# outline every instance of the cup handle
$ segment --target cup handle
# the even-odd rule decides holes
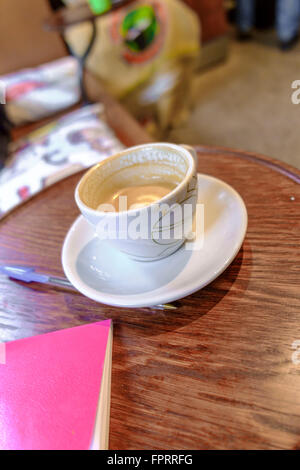
[[[197,171],[198,162],[198,158],[196,150],[192,146],[184,144],[180,144],[180,146],[185,148],[185,149],[189,151],[193,158],[195,163],[196,171]]]

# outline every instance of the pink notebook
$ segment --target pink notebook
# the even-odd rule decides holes
[[[6,343],[5,348],[1,347],[0,376],[0,449],[107,449],[108,445],[112,337],[112,325],[110,320],[94,323]]]

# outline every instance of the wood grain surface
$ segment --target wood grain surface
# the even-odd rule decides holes
[[[299,249],[300,233],[299,215],[300,201],[299,171],[264,157],[230,150],[198,147],[199,171],[222,179],[234,187],[242,196],[248,209],[249,223],[247,235],[242,248],[231,266],[209,286],[178,302],[178,311],[170,312],[114,308],[96,303],[76,293],[37,285],[29,286],[0,277],[0,340],[7,341],[109,318],[114,321],[110,449],[296,449],[300,443],[300,363],[292,362],[293,342],[300,339],[300,301],[299,297],[300,259]],[[0,223],[0,262],[28,264],[55,275],[62,275],[60,255],[65,234],[78,213],[73,196],[74,189],[80,175],[75,175],[46,190],[13,212]]]

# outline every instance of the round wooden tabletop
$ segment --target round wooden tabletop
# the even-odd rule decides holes
[[[0,340],[7,341],[109,318],[114,320],[110,449],[283,449],[300,448],[300,300],[299,296],[300,266],[300,176],[297,170],[265,157],[224,149],[198,147],[199,171],[222,179],[234,187],[244,199],[248,211],[249,221],[246,239],[235,260],[223,274],[207,287],[180,301],[178,310],[169,312],[138,309],[122,309],[98,304],[78,293],[39,285],[28,285],[0,277]],[[65,234],[78,213],[73,196],[74,189],[80,175],[76,174],[54,185],[15,210],[0,223],[0,262],[34,266],[47,273],[63,275],[60,256]]]

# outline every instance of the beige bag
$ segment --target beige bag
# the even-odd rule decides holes
[[[200,54],[200,27],[197,15],[180,0],[150,0],[135,2],[126,7],[96,20],[98,35],[87,62],[88,69],[101,79],[108,91],[125,102],[137,117],[143,119],[153,118],[156,122],[160,129],[164,130],[173,125],[181,118],[189,104],[188,97],[193,66]],[[131,12],[135,12],[143,6],[149,6],[153,8],[157,22],[156,32],[151,42],[142,50],[136,51],[129,47],[124,37],[124,25],[129,22]],[[91,33],[91,25],[86,22],[68,29],[65,35],[66,40],[78,54],[83,53]]]

